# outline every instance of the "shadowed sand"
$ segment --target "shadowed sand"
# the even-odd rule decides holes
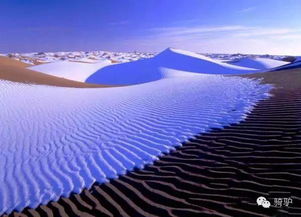
[[[38,84],[55,86],[66,87],[86,88],[101,87],[111,87],[108,85],[101,85],[91,84],[80,82],[70,80],[49,75],[31,70],[26,68],[29,65],[25,63],[5,57],[0,57],[0,80],[7,80],[15,82],[21,82],[23,83]]]
[[[183,144],[184,145],[171,153],[162,157],[152,165],[147,166],[142,170],[136,170],[104,184],[96,184],[90,189],[73,195],[69,198],[62,198],[57,202],[51,202],[36,209],[26,209],[21,213],[13,213],[9,216],[210,216],[296,216],[301,214],[301,174],[300,170],[301,162],[301,69],[290,70],[247,75],[243,77],[256,78],[263,78],[262,82],[276,85],[272,92],[273,96],[258,103],[245,121],[220,129],[214,129],[210,132],[199,135]],[[256,205],[256,198],[260,196],[264,196],[273,204],[273,198],[292,197],[293,203],[288,207],[265,209]]]

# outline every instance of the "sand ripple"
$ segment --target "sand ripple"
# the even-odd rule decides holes
[[[34,209],[27,209],[23,212],[24,216],[178,216],[299,216],[301,212],[300,206],[301,202],[301,176],[300,172],[301,160],[300,148],[301,140],[301,93],[300,88],[291,88],[301,85],[292,83],[297,77],[292,77],[290,82],[286,83],[280,82],[282,88],[274,89],[272,93],[274,96],[257,104],[253,110],[244,121],[224,128],[201,134],[186,142],[175,151],[162,157],[152,165],[148,165],[142,170],[132,171],[108,183],[96,184],[89,190],[85,189],[81,194],[73,194],[70,198],[62,198],[57,202],[52,202]],[[265,209],[256,205],[256,197],[264,195],[274,205],[273,198],[291,197],[294,202],[288,207],[277,208],[273,206],[269,209]],[[277,75],[268,80],[278,79]]]
[[[215,75],[196,75],[179,78],[171,78],[139,85],[106,89],[81,89],[28,85],[4,81],[0,81],[0,139],[0,180],[0,213],[21,210],[27,206],[34,207],[64,197],[68,197],[72,192],[77,193],[97,182],[106,182],[136,168],[142,168],[176,147],[188,139],[213,127],[217,128],[240,121],[258,100],[265,98],[269,86],[261,85],[256,81],[235,77],[226,77]],[[145,174],[133,173],[133,177],[122,178],[104,188],[95,188],[97,194],[114,206],[115,212],[124,212],[121,204],[124,199],[114,200],[130,193],[137,196],[132,200],[124,204],[131,206],[139,200],[141,204],[153,204],[157,209],[145,211],[150,213],[160,209],[162,213],[180,213],[186,211],[194,213],[198,206],[184,200],[176,199],[177,189],[183,188],[181,178],[176,176],[177,186],[170,185],[167,189],[175,189],[149,201],[143,195],[150,193],[155,196],[162,191],[165,184],[160,184],[161,175],[152,175],[152,180],[144,183],[136,180],[154,173],[150,171]],[[199,161],[193,158],[203,153],[196,152],[183,154],[189,156],[186,163],[170,157],[162,169],[172,168],[165,180],[171,180],[175,178],[174,174],[178,166]],[[145,192],[130,189],[123,193],[121,189],[127,189],[127,182],[146,188]],[[55,206],[60,216],[64,214],[64,210],[58,202]],[[199,203],[188,188],[184,195],[190,195],[195,204]],[[104,209],[99,204],[98,211],[112,213],[109,208]],[[199,187],[200,182],[188,182],[189,186]],[[198,172],[194,166],[189,170],[189,166],[183,170]],[[70,208],[77,212],[76,207],[68,201]],[[156,191],[152,192],[153,186],[162,186]],[[139,209],[137,204],[137,211],[143,213],[144,208]],[[163,199],[167,202],[162,204],[157,201]],[[232,158],[234,163],[242,158]],[[217,170],[211,170],[215,174],[220,174]],[[175,208],[163,210],[171,205]],[[93,201],[83,206],[89,207]],[[202,157],[202,163],[208,162]],[[172,167],[168,162],[173,162]]]

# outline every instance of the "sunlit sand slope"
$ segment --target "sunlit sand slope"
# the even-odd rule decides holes
[[[85,84],[87,83],[73,81],[57,77],[34,71],[31,70],[26,68],[28,65],[24,63],[5,57],[0,57],[0,80],[4,80],[33,84],[38,84],[55,86],[66,87],[104,87],[107,85],[99,85]]]

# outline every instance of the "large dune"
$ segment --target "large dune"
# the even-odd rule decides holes
[[[0,56],[0,80],[6,80],[15,82],[19,82],[33,84],[38,84],[55,86],[66,87],[73,87],[82,88],[87,87],[85,88],[92,87],[105,87],[108,85],[99,85],[87,84],[82,82],[78,82],[70,80],[49,75],[31,70],[26,68],[26,67],[30,66],[29,65],[16,60],[11,59],[6,57]]]
[[[119,85],[128,84],[138,84],[158,80],[165,77],[173,76],[173,74],[167,73],[167,69],[172,69],[176,71],[184,71],[196,73],[215,74],[241,74],[254,72],[254,69],[232,65],[208,58],[202,55],[191,52],[169,48],[154,57],[149,59],[140,60],[128,63],[111,65],[103,68],[91,75],[86,81],[86,83]]]

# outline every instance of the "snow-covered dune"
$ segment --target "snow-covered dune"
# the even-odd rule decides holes
[[[84,82],[89,76],[98,70],[102,68],[111,64],[112,63],[108,60],[102,60],[101,62],[95,63],[84,63],[80,62],[62,61],[53,62],[29,67],[29,69],[47,74],[59,77],[65,78],[71,80]]]
[[[295,62],[281,66],[273,69],[274,70],[284,70],[288,69],[301,68],[301,61],[295,61]]]
[[[136,168],[141,168],[157,159],[161,155],[168,152],[195,135],[207,131],[241,121],[252,108],[256,102],[267,97],[270,86],[261,84],[259,81],[246,78],[218,75],[253,72],[249,69],[222,63],[190,52],[168,49],[152,59],[108,66],[89,77],[97,83],[132,84],[136,85],[108,88],[72,88],[25,84],[0,80],[0,148],[0,214],[14,210],[21,210],[27,206],[34,207],[70,194],[88,188],[96,181],[102,183]],[[61,73],[71,79],[81,80],[93,70],[84,68],[77,69],[73,63],[57,63],[49,66],[52,72],[55,67],[67,66]],[[70,78],[68,72],[76,74]]]
[[[171,69],[196,73],[217,74],[240,74],[254,72],[254,69],[232,65],[208,58],[202,55],[187,51],[169,48],[154,57],[149,59],[140,60],[132,62],[112,65],[101,69],[96,72],[89,77],[85,82],[91,83],[119,85],[132,84],[138,84],[158,80],[166,76],[163,69]]]
[[[170,150],[197,134],[208,130],[213,127],[220,127],[240,121],[257,101],[266,97],[269,86],[260,84],[256,81],[237,77],[225,77],[221,75],[210,75],[190,73],[183,73],[182,75],[143,84],[123,87],[83,89],[21,84],[7,81],[0,81],[0,144],[1,148],[0,155],[0,214],[14,210],[21,210],[27,206],[34,207],[68,195],[73,192],[80,192],[84,187],[89,187],[96,181],[101,183],[117,177],[136,167],[141,168],[146,164],[151,163],[161,154]]]
[[[239,59],[235,61],[229,62],[230,64],[238,66],[251,68],[261,70],[265,70],[281,66],[287,64],[288,64],[288,62],[277,60],[270,59],[266,58],[262,58],[256,57],[258,58],[251,58],[247,57],[245,58]]]
[[[43,73],[31,70],[27,68],[29,65],[23,62],[22,62],[12,59],[5,57],[0,57],[0,80],[7,80],[16,82],[20,82],[33,84],[48,85],[66,87],[76,87],[80,88],[87,87],[87,88],[94,87],[107,87],[107,85],[95,85],[89,84],[82,82],[74,81],[63,78],[58,77]]]

